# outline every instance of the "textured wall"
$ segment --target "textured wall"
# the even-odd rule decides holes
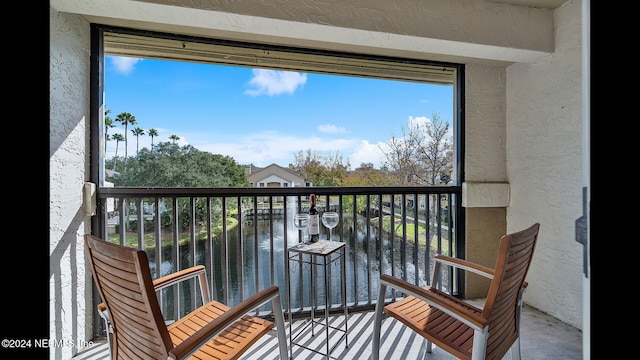
[[[511,189],[511,204],[507,213],[507,224],[510,231],[525,227],[535,222],[541,222],[539,239],[528,279],[530,286],[525,296],[525,302],[577,327],[582,329],[582,246],[575,241],[575,220],[582,215],[582,144],[581,131],[575,131],[582,128],[581,87],[581,24],[580,1],[570,1],[556,11],[556,37],[557,47],[554,54],[534,64],[517,64],[508,68],[507,75],[508,104],[507,109],[507,171]]]
[[[107,24],[241,40],[272,42],[283,45],[304,46],[457,62],[466,59],[466,180],[473,182],[507,182],[510,187],[510,205],[506,210],[506,227],[510,230],[520,229],[535,221],[542,222],[540,240],[528,280],[531,284],[525,302],[581,329],[581,248],[574,240],[573,223],[581,214],[581,182],[580,15],[579,2],[570,1],[555,11],[520,8],[481,1],[370,1],[365,8],[352,1],[323,2],[328,8],[317,7],[318,2],[286,2],[277,0],[216,2],[219,12],[196,11],[211,2],[187,0],[189,7],[171,8],[139,1],[107,0],[90,2],[78,0],[50,0],[51,7]],[[90,277],[85,268],[82,235],[89,230],[88,219],[82,211],[82,188],[88,170],[89,22],[77,16],[50,10],[50,172],[50,305],[51,339],[84,340],[90,338],[92,319]],[[505,208],[471,208],[467,211],[468,257],[488,264],[496,259],[494,253],[499,236],[505,232]],[[71,352],[79,349],[53,348],[51,358],[68,359]],[[556,24],[555,52],[548,56],[552,24]],[[505,62],[522,61],[506,69]],[[412,12],[408,6],[422,6]]]
[[[506,208],[469,208],[465,210],[466,212],[466,220],[465,224],[467,237],[466,252],[466,256],[468,260],[493,268],[496,262],[500,238],[506,233]],[[469,298],[481,298],[486,297],[490,282],[487,278],[470,273],[468,273],[465,285],[465,295]]]
[[[356,52],[442,61],[499,63],[532,62],[553,51],[553,10],[499,4],[489,1],[447,0],[417,1],[413,0],[323,1],[284,1],[278,0],[236,1],[152,0],[139,1],[123,0],[105,0],[89,2],[80,0],[51,0],[50,4],[57,10],[82,14],[92,22],[200,36]]]
[[[498,67],[478,65],[466,65],[466,97],[465,118],[466,122],[465,165],[465,182],[506,182],[506,156],[505,152],[506,136],[506,71],[504,67]]]
[[[503,67],[467,64],[465,76],[466,97],[465,116],[465,182],[476,187],[490,186],[488,183],[507,183],[505,146],[506,130],[506,69]],[[506,231],[505,207],[487,207],[492,201],[472,201],[472,199],[464,199],[465,208],[466,258],[471,261],[493,267],[497,256],[497,246],[500,238]],[[467,297],[485,297],[489,283],[478,276],[468,276],[465,288]]]
[[[50,280],[50,340],[63,340],[69,344],[78,344],[92,339],[91,326],[92,316],[91,287],[85,268],[84,248],[82,235],[89,220],[82,211],[83,195],[83,186],[88,167],[88,156],[89,72],[89,25],[81,17],[60,13],[50,9],[50,220]],[[50,359],[69,359],[80,349],[71,345],[50,348]]]
[[[465,43],[469,42],[495,46],[500,46],[547,51],[553,51],[553,34],[550,30],[551,25],[550,9],[517,7],[485,1],[462,1],[440,0],[421,1],[409,0],[327,1],[286,1],[276,0],[236,1],[150,0],[140,0],[145,2],[190,8],[262,17],[281,20],[356,29],[386,33],[455,41]],[[522,29],[536,30],[529,32]],[[490,18],[496,21],[485,21]]]

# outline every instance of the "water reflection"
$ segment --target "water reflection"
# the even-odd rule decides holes
[[[285,221],[281,218],[271,221],[264,219],[243,221],[241,228],[228,229],[226,244],[219,236],[210,244],[205,241],[198,241],[195,249],[195,264],[204,264],[209,270],[208,276],[214,299],[225,302],[225,289],[228,293],[228,304],[233,305],[257,291],[273,284],[280,286],[283,301],[286,305],[285,286]],[[426,285],[425,246],[419,246],[416,252],[413,245],[404,243],[396,237],[391,241],[389,234],[383,233],[382,240],[378,241],[379,236],[378,227],[371,225],[366,229],[364,217],[357,217],[354,225],[353,217],[342,214],[342,224],[333,229],[333,240],[346,242],[346,262],[347,304],[365,304],[377,297],[379,271],[412,280],[417,276],[419,285]],[[291,309],[306,308],[312,305],[310,270],[310,265],[290,263]],[[340,272],[339,261],[334,261],[328,274],[331,278],[330,296],[332,304],[341,305]],[[290,218],[286,223],[286,240],[289,246],[298,243],[298,232]],[[161,270],[163,274],[174,271],[171,249],[163,250]],[[324,306],[325,292],[322,271],[318,267],[318,293],[316,305]],[[181,268],[193,265],[187,245],[179,250]],[[173,293],[168,291],[163,295],[164,307],[169,308],[173,306]],[[181,301],[183,311],[189,311],[190,288],[186,286],[185,301]],[[320,238],[326,238],[327,229],[322,229]],[[243,233],[239,242],[239,231]]]

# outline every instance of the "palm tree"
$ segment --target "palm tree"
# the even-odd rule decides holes
[[[178,139],[179,141],[180,137],[174,134],[170,136],[169,135],[169,139],[173,140],[173,144],[175,144]]]
[[[116,133],[112,135],[112,139],[116,141],[116,147],[114,159],[113,170],[114,171],[116,170],[117,156],[119,142],[124,141],[125,141],[125,137],[121,134],[120,133]]]
[[[110,110],[105,110],[104,124],[105,126],[105,149],[107,145],[107,143],[110,139],[108,132],[110,128],[111,128],[115,127],[115,125],[112,118],[107,115],[112,111]]]
[[[140,128],[141,127],[137,127],[131,130],[132,132],[136,137],[136,155],[138,154],[139,146],[139,137],[140,135],[144,135],[145,133],[144,129]]]
[[[128,155],[127,147],[128,149],[128,136],[127,131],[128,125],[134,125],[137,123],[135,118],[136,117],[131,114],[127,112],[122,112],[116,117],[116,121],[117,121],[124,125],[125,129],[124,133],[125,149],[125,169]]]
[[[159,134],[157,130],[153,128],[152,128],[148,130],[147,133],[151,138],[151,149],[153,152],[154,138],[155,136],[159,136]]]

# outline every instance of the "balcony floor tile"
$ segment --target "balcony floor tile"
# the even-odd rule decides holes
[[[560,321],[529,306],[525,305],[523,309],[521,327],[521,354],[523,359],[537,360],[548,359],[582,360],[582,332],[578,329]],[[385,318],[382,325],[380,358],[387,360],[395,359],[412,360],[424,359],[429,360],[450,360],[455,358],[434,346],[432,354],[425,354],[426,342],[395,319]],[[348,347],[344,346],[344,341],[337,345],[331,355],[331,359],[369,359],[371,355],[371,337],[374,319],[374,312],[357,312],[349,314],[348,327]],[[240,360],[263,360],[278,359],[277,341],[275,336],[266,336],[259,340]],[[109,359],[106,340],[94,340],[95,345],[73,358],[75,360],[88,360]],[[309,329],[297,341],[311,348],[324,350],[326,346],[323,341],[325,332],[323,327],[316,327],[315,337],[311,337]],[[323,356],[294,344],[293,349],[293,359],[323,359]],[[330,326],[339,327],[343,326],[343,316],[330,317]],[[334,338],[339,337],[342,333],[332,329],[330,333],[330,345],[334,345]],[[304,320],[296,320],[292,325],[294,332],[304,326]],[[287,323],[287,337],[290,330]],[[510,358],[508,354],[505,359]]]

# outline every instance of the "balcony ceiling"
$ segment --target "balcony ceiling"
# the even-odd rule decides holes
[[[197,36],[272,44],[285,43],[289,46],[298,47],[460,63],[484,63],[494,65],[508,65],[514,63],[531,63],[550,55],[554,50],[553,10],[570,0],[490,0],[460,1],[438,0],[427,2],[415,0],[370,0],[365,3],[355,1],[331,0],[320,2],[284,2],[279,0],[233,1],[153,0],[50,0],[51,6],[58,11],[79,14],[94,23]],[[420,16],[430,16],[431,21],[425,22]],[[412,9],[409,13],[399,9]]]
[[[568,0],[490,0],[490,1],[498,3],[508,4],[512,5],[532,7],[541,8],[547,8],[554,9],[558,7]]]
[[[539,8],[545,8],[554,9],[558,7],[568,0],[487,0],[491,2],[530,7]],[[162,0],[140,0],[144,2],[155,3],[164,3],[178,6],[193,7],[197,8],[199,7],[206,8],[207,6],[202,3],[195,5],[192,0],[172,0],[168,1]],[[375,5],[376,1],[384,3],[389,0],[369,0],[369,5]],[[266,5],[272,3],[270,0],[262,0],[258,2]],[[329,0],[322,7],[326,7],[333,1]],[[343,3],[343,0],[332,0],[339,3]]]

